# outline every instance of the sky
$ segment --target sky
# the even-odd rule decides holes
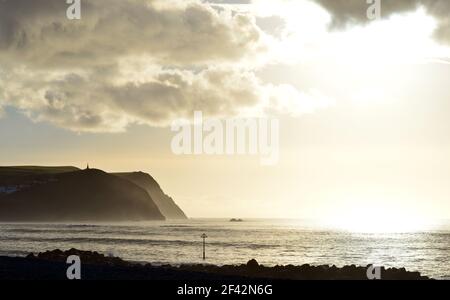
[[[153,175],[190,217],[223,217],[310,218],[338,224],[353,222],[352,226],[369,226],[371,222],[416,225],[439,219],[450,219],[450,134],[450,2],[443,0],[381,0],[380,19],[372,20],[367,17],[368,4],[363,0],[287,0],[207,1],[81,0],[81,20],[67,20],[67,4],[60,0],[0,0],[0,165],[89,165],[108,171],[145,171]],[[206,118],[226,119],[240,117],[276,118],[279,122],[279,160],[275,165],[263,166],[255,155],[175,155],[171,149],[171,123],[177,119],[192,119],[194,111],[201,111]]]

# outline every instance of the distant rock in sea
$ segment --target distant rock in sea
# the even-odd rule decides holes
[[[230,222],[243,222],[243,220],[241,219],[232,218],[231,220],[230,218]]]
[[[0,167],[0,185],[6,192],[0,194],[0,221],[17,222],[51,222],[74,221],[132,221],[155,220],[165,220],[164,216],[147,191],[129,180],[94,169],[81,170],[71,167]]]

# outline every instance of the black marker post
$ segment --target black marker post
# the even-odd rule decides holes
[[[207,237],[207,236],[204,232],[201,236],[201,237],[203,240],[203,260],[206,260],[205,249],[205,241]]]

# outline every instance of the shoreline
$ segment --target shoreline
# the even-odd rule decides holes
[[[67,251],[55,250],[36,254],[30,254],[26,257],[16,257],[0,256],[0,280],[67,280],[66,273],[67,269],[70,265],[66,263],[67,257],[73,255],[79,256],[81,261],[81,272],[83,280],[176,280],[181,281],[204,280],[218,281],[223,280],[260,280],[264,281],[285,280],[367,280],[367,270],[369,266],[358,266],[352,265],[340,267],[326,265],[312,266],[307,264],[296,266],[292,265],[268,267],[259,264],[256,260],[252,259],[246,264],[221,266],[205,264],[175,265],[154,265],[150,263],[142,264],[126,261],[116,257],[111,257],[95,252],[71,249]],[[418,272],[411,272],[401,268],[388,268],[380,267],[380,275],[382,280],[430,280],[428,276],[423,276]]]

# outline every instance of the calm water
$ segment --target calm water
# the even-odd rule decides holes
[[[153,222],[133,224],[97,224],[93,225],[55,224],[0,224],[0,255],[22,256],[32,252],[39,252],[47,250],[76,248],[84,250],[92,250],[121,257],[128,260],[157,263],[169,263],[173,264],[201,262],[202,246],[200,235],[205,232],[208,236],[207,243],[207,263],[221,264],[237,264],[244,263],[253,258],[266,265],[287,264],[333,264],[340,266],[351,264],[362,265],[373,264],[391,267],[403,267],[436,278],[450,277],[450,228],[446,226],[435,230],[426,232],[381,234],[377,233],[353,233],[312,228],[304,222],[273,220],[251,220],[240,223],[232,223],[225,220],[190,220],[184,221]]]

